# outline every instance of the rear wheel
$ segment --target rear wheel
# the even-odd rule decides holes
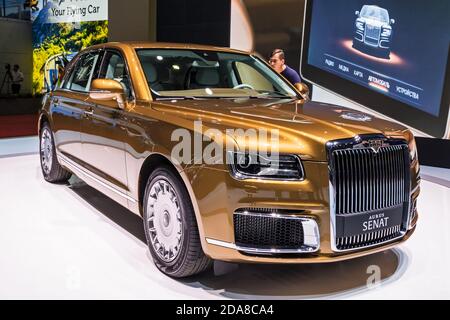
[[[189,195],[184,185],[173,171],[166,166],[155,170],[148,179],[144,199],[144,225],[148,246],[157,267],[167,275],[178,278],[186,277],[203,272],[212,265],[212,261],[204,255],[201,245],[195,215]]]
[[[72,174],[68,171],[61,167],[57,159],[54,141],[52,132],[48,123],[44,123],[41,130],[40,135],[40,160],[42,172],[45,180],[52,183],[56,183],[67,182],[70,178]]]

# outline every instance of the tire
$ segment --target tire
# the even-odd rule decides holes
[[[45,180],[51,183],[60,183],[67,182],[70,178],[72,174],[68,171],[61,167],[58,161],[56,153],[54,140],[53,136],[52,131],[48,123],[44,123],[41,129],[40,134],[39,153],[40,157],[41,169]]]
[[[184,185],[176,174],[168,167],[162,167],[155,170],[148,179],[144,199],[144,228],[149,249],[157,268],[167,275],[176,278],[182,278],[198,274],[206,270],[212,266],[212,260],[206,257],[202,249],[195,215],[189,195]]]

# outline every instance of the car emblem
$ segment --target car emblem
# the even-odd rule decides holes
[[[371,149],[376,155],[380,150],[381,149],[390,145],[388,141],[384,138],[377,138],[379,139],[363,140],[364,141],[358,140],[361,141],[357,144],[353,146],[353,149]]]
[[[378,153],[380,149],[384,146],[384,141],[382,140],[370,140],[365,143],[366,147],[371,149],[376,153]]]
[[[349,120],[363,122],[368,122],[372,120],[372,117],[369,116],[365,114],[353,112],[345,112],[347,113],[343,113],[340,117],[344,119]]]

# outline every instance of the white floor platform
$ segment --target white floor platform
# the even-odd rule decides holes
[[[422,194],[419,201],[420,219],[417,231],[407,243],[394,250],[371,256],[334,264],[282,266],[276,265],[233,265],[216,263],[215,270],[189,280],[174,280],[163,275],[155,268],[147,251],[140,219],[136,216],[78,180],[72,178],[71,185],[52,185],[44,182],[40,172],[38,155],[34,154],[0,158],[0,299],[228,299],[317,299],[450,299],[450,279],[447,274],[450,268],[450,189],[445,186],[445,172],[434,174],[441,180],[422,182]],[[379,266],[381,273],[381,284],[374,287],[367,285],[372,266]],[[426,176],[433,180],[433,172],[426,171]]]
[[[6,157],[22,155],[26,155],[30,154],[37,153],[39,149],[39,138],[36,136],[29,136],[31,137],[12,138],[4,139],[0,139],[0,157]]]

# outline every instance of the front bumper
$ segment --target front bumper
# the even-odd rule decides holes
[[[337,252],[332,249],[330,209],[328,163],[305,161],[303,163],[307,176],[305,180],[300,182],[272,181],[238,181],[232,178],[228,171],[208,168],[194,167],[184,170],[191,183],[194,200],[198,209],[197,218],[204,252],[209,257],[216,260],[241,263],[285,263],[289,264],[308,263],[322,263],[346,260],[371,254],[386,250],[406,240],[413,234],[418,217],[416,213],[409,229],[402,238],[393,240],[370,248],[357,249],[346,252]],[[314,222],[316,226],[305,232],[305,236],[313,236],[315,227],[318,233],[318,244],[316,248],[305,250],[283,252],[275,250],[269,251],[256,249],[251,251],[236,244],[233,220],[234,213],[244,208],[267,208],[295,212],[298,217]],[[420,191],[416,186],[412,186],[415,193],[412,197],[416,199]]]
[[[207,250],[214,253],[210,257],[216,260],[237,263],[252,263],[275,264],[304,264],[325,263],[329,263],[343,261],[365,256],[385,251],[393,248],[409,239],[415,230],[415,226],[407,232],[403,238],[389,243],[368,249],[364,249],[349,253],[343,254],[327,254],[321,251],[313,254],[309,254],[294,256],[261,256],[247,255],[233,248],[229,248],[208,243]]]

